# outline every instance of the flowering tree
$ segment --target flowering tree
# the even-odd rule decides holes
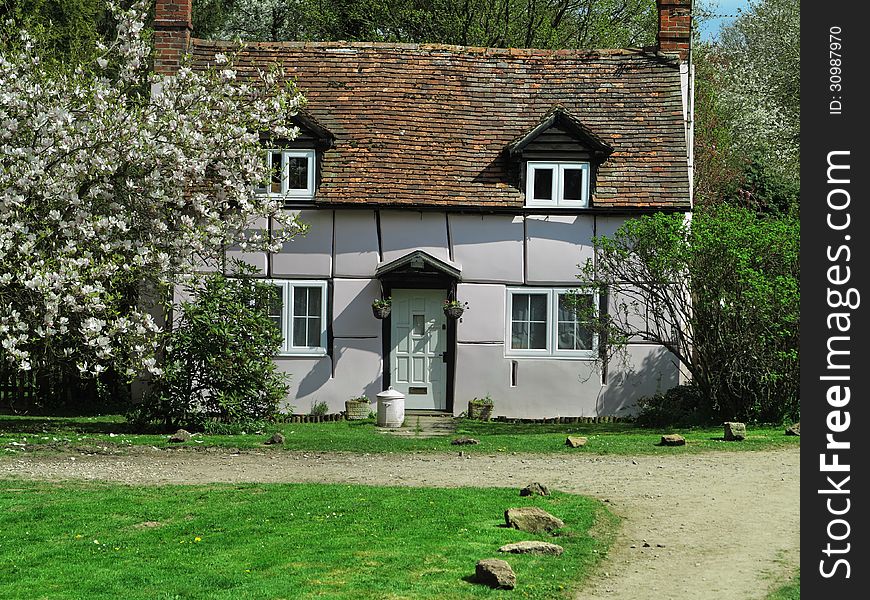
[[[237,82],[231,58],[217,53],[211,69],[198,73],[184,66],[172,78],[149,73],[149,46],[144,23],[147,1],[138,0],[129,11],[109,6],[117,22],[117,37],[111,44],[99,44],[95,62],[66,69],[45,66],[27,33],[0,42],[0,223],[0,359],[20,370],[65,368],[87,377],[111,370],[130,380],[145,369],[159,373],[155,358],[160,327],[142,301],[142,289],[163,293],[197,267],[222,259],[227,243],[273,250],[299,230],[299,223],[281,217],[276,200],[255,195],[252,190],[267,177],[259,132],[290,139],[297,131],[286,124],[304,100],[291,84],[278,85],[277,71],[263,73],[252,83]],[[258,216],[270,216],[276,224],[267,235],[245,235],[246,225]]]

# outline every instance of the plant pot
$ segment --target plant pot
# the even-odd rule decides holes
[[[378,319],[383,319],[387,318],[390,314],[391,310],[391,306],[381,307],[372,306],[373,315]]]
[[[345,402],[346,410],[346,418],[349,420],[362,420],[368,418],[371,411],[371,404],[368,400],[364,401],[349,400]]]
[[[445,315],[449,318],[457,319],[461,317],[464,312],[464,307],[446,307],[443,309]]]
[[[493,404],[486,404],[469,401],[468,406],[468,418],[473,419],[487,421],[491,419],[493,407]]]

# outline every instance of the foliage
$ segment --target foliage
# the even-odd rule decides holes
[[[164,372],[141,404],[134,407],[133,421],[161,422],[171,427],[182,426],[200,429],[207,421],[242,422],[273,419],[288,390],[286,376],[278,371],[273,359],[281,347],[282,335],[268,315],[267,307],[276,300],[276,288],[251,277],[250,268],[244,269],[240,264],[238,276],[231,278],[219,273],[206,274],[199,277],[189,291],[194,300],[182,302],[178,308],[179,315],[170,335],[164,358]]]
[[[200,0],[194,3],[195,30],[199,36],[229,38],[238,36],[246,40],[275,41],[290,40],[329,41],[333,40],[438,43],[495,47],[585,48],[594,47],[622,47],[653,44],[656,25],[655,4],[650,0],[304,0]]]
[[[443,309],[461,309],[465,310],[468,306],[468,302],[462,302],[458,300],[454,299],[445,299],[443,303]]]
[[[372,303],[372,308],[382,309],[390,307],[392,302],[391,297],[388,297],[380,299],[375,299]]]
[[[258,131],[293,138],[297,132],[283,126],[303,101],[291,84],[278,84],[277,72],[262,73],[254,83],[237,83],[230,56],[216,55],[213,68],[201,73],[183,67],[174,78],[149,73],[149,43],[144,28],[145,0],[138,0],[129,11],[110,5],[117,35],[108,46],[97,41],[95,59],[65,68],[47,64],[27,30],[0,39],[0,151],[0,222],[0,359],[18,370],[58,369],[90,378],[112,370],[128,381],[144,369],[159,374],[155,356],[160,325],[151,314],[173,284],[184,280],[194,265],[218,264],[228,243],[275,249],[299,229],[295,220],[282,221],[277,201],[252,194],[256,184],[267,178]],[[273,215],[277,227],[266,236],[244,234],[252,217]]]
[[[657,393],[652,396],[640,398],[637,402],[641,412],[636,416],[635,424],[644,427],[662,427],[666,426],[687,427],[710,424],[713,419],[709,411],[710,407],[697,386],[693,385],[678,385],[662,393]]]
[[[690,224],[682,215],[658,215],[629,220],[612,236],[595,239],[595,265],[587,265],[581,277],[609,296],[612,310],[597,321],[606,360],[614,357],[630,340],[640,338],[664,345],[675,357],[722,420],[777,422],[799,415],[799,226],[796,216],[761,216],[749,210],[724,205],[697,210]]]
[[[358,402],[362,403],[371,404],[371,403],[370,399],[366,396],[362,395],[360,396],[354,397],[349,400],[352,402]]]
[[[797,208],[797,192],[799,188],[800,74],[799,0],[751,0],[748,9],[722,31],[720,38],[712,42],[696,42],[692,58],[696,67],[695,138],[696,200],[701,204],[725,201],[765,212],[784,212]]]
[[[470,402],[474,404],[485,406],[493,406],[494,403],[493,400],[489,394],[488,394],[481,398],[474,397]]]
[[[0,554],[0,587],[8,598],[126,598],[130,600],[183,597],[194,599],[283,598],[323,597],[338,600],[384,599],[386,590],[405,598],[432,600],[496,596],[491,589],[464,581],[483,551],[528,538],[527,533],[496,525],[506,506],[537,506],[562,518],[567,524],[557,542],[566,549],[562,557],[515,555],[510,560],[530,598],[563,599],[568,590],[577,591],[606,554],[619,522],[600,501],[555,491],[551,496],[518,497],[515,488],[457,488],[449,489],[323,484],[267,484],[150,486],[4,481],[0,483],[0,527],[4,533]]]
[[[329,409],[328,404],[324,401],[316,401],[312,403],[311,408],[309,414],[312,416],[323,416],[328,414]]]
[[[25,29],[40,49],[40,55],[44,62],[53,63],[75,63],[92,58],[97,52],[97,41],[109,39],[113,34],[113,22],[105,0],[0,0],[0,28],[5,29],[7,35]]]

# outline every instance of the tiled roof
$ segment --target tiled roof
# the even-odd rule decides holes
[[[334,147],[325,153],[316,201],[327,203],[522,207],[523,191],[518,188],[516,167],[511,168],[504,148],[537,125],[554,106],[562,106],[614,150],[599,171],[593,207],[687,207],[689,202],[686,150],[678,68],[672,60],[635,50],[610,51],[488,49],[433,45],[328,42],[322,43],[249,43],[235,59],[240,78],[276,62],[293,78],[308,100],[307,112],[336,137]],[[215,53],[232,50],[232,43],[193,40],[194,68],[212,62]]]

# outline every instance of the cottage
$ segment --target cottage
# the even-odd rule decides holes
[[[240,78],[276,62],[296,81],[309,103],[296,122],[303,135],[265,151],[276,175],[264,193],[285,195],[287,210],[297,212],[312,230],[275,254],[230,252],[257,267],[262,276],[280,289],[283,301],[272,316],[284,331],[284,345],[275,362],[293,377],[289,403],[301,408],[322,400],[337,412],[350,397],[375,394],[390,386],[406,394],[406,408],[461,413],[471,397],[489,395],[496,400],[496,414],[524,417],[625,414],[640,396],[669,388],[679,381],[675,361],[662,347],[639,340],[629,347],[629,364],[597,368],[598,340],[565,304],[565,294],[575,289],[599,310],[607,310],[607,300],[583,291],[578,265],[592,257],[592,236],[610,234],[628,218],[655,211],[688,212],[691,208],[691,73],[688,61],[691,0],[659,0],[659,35],[657,48],[618,50],[535,50],[376,43],[250,43],[239,52],[236,63]],[[158,0],[155,24],[156,70],[171,74],[184,50],[191,52],[194,68],[203,68],[233,44],[191,38],[190,0]],[[390,315],[380,320],[373,315],[372,301],[390,297]],[[466,309],[459,319],[446,316],[442,306],[453,299]]]

